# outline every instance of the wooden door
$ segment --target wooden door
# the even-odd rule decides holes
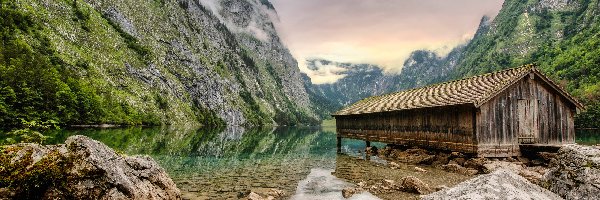
[[[534,129],[534,117],[532,111],[533,108],[530,105],[530,101],[527,99],[519,99],[518,102],[518,122],[517,120],[518,126],[518,142],[527,144],[530,143],[535,143]]]

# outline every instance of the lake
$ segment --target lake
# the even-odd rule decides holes
[[[137,127],[113,129],[96,129],[62,130],[51,133],[47,144],[63,143],[69,135],[84,135],[102,142],[119,152],[128,155],[146,154],[154,158],[167,172],[181,190],[185,199],[236,199],[244,197],[251,191],[259,191],[274,188],[285,191],[288,198],[297,199],[342,199],[340,190],[349,186],[349,182],[356,183],[371,177],[379,177],[398,180],[402,176],[413,175],[432,185],[454,185],[469,178],[460,174],[449,173],[433,168],[426,168],[429,172],[424,175],[415,173],[412,166],[405,166],[395,170],[385,167],[385,162],[374,157],[366,162],[363,152],[365,144],[362,140],[343,139],[343,154],[337,154],[335,128],[331,126],[324,127],[286,127],[250,129],[239,127],[231,127],[215,129],[200,129],[184,127],[161,127],[145,128]],[[588,145],[600,143],[600,136],[597,131],[588,131],[578,134],[577,142]],[[383,143],[372,143],[373,146],[384,147]],[[401,197],[417,197],[406,193]],[[368,195],[364,198],[375,198]]]

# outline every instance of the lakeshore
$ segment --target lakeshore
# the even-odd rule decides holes
[[[415,176],[433,187],[440,185],[450,187],[475,176],[445,171],[432,166],[397,162],[398,167],[390,168],[390,162],[375,156],[366,157],[364,141],[345,139],[342,154],[336,154],[336,136],[330,125],[321,127],[288,127],[253,129],[235,127],[225,128],[221,130],[210,130],[179,127],[169,127],[97,129],[60,130],[49,135],[53,137],[47,142],[55,144],[62,143],[70,135],[84,135],[104,143],[118,152],[127,155],[150,155],[168,173],[182,193],[183,199],[235,199],[247,196],[251,193],[266,194],[273,190],[282,191],[280,199],[298,199],[306,195],[327,197],[334,191],[341,198],[342,189],[366,182],[371,185],[378,181],[389,179],[398,180],[406,176]],[[382,190],[371,194],[382,199],[392,199],[397,196],[410,199],[418,199],[420,195],[400,191]],[[600,143],[595,134],[581,134],[588,137],[576,139],[587,145]],[[314,170],[318,179],[328,180],[308,188],[300,183],[315,179]],[[386,145],[382,143],[375,143],[371,145],[383,150]],[[323,171],[329,171],[334,177],[322,177]],[[423,168],[427,173],[416,172],[415,167]],[[340,186],[339,181],[343,182],[344,187]]]

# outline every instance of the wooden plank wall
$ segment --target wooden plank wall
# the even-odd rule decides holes
[[[538,129],[538,143],[541,144],[558,145],[575,143],[575,139],[574,116],[576,112],[576,107],[559,94],[554,92],[550,87],[539,81],[536,81],[534,87],[535,95],[538,101],[538,106],[537,127],[533,127]]]
[[[477,126],[478,155],[488,157],[499,157],[516,156],[520,155],[519,143],[530,143],[548,145],[558,145],[574,142],[574,133],[573,116],[575,107],[538,78],[538,79],[527,76],[504,91],[491,100],[481,106],[476,116]]]
[[[375,141],[394,144],[421,146],[427,148],[434,148],[473,153],[477,150],[474,142],[474,108],[471,106],[446,106],[448,107],[429,108],[401,111],[371,114],[347,116],[336,116],[337,132],[340,137],[353,138],[370,141]]]

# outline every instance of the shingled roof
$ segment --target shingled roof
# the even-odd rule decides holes
[[[576,106],[582,109],[582,105],[573,98],[561,88],[537,70],[534,65],[525,65],[523,66],[485,74],[463,79],[432,85],[424,87],[377,96],[369,97],[359,101],[337,112],[332,116],[352,115],[405,110],[430,107],[448,106],[455,105],[471,104],[477,108],[501,92],[530,73],[535,73],[556,90],[564,96]]]

